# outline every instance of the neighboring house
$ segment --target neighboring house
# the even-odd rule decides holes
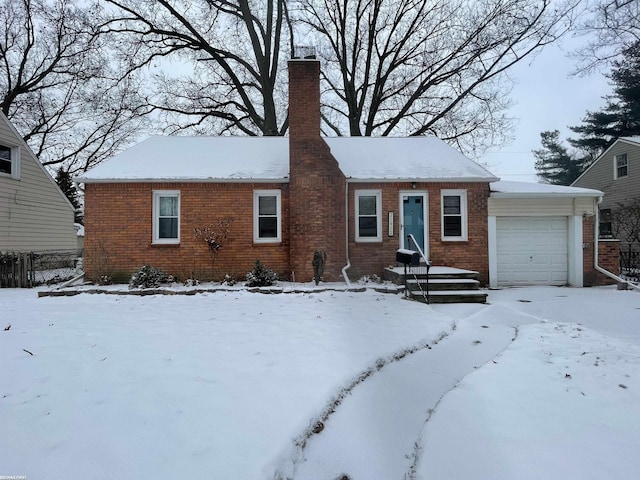
[[[593,163],[572,185],[576,187],[594,188],[604,192],[604,197],[599,207],[600,218],[599,227],[601,237],[609,237],[620,235],[619,239],[626,243],[619,226],[615,225],[617,214],[621,208],[635,203],[639,208],[640,214],[640,136],[619,138],[602,154]],[[623,213],[620,221],[624,221],[627,214]],[[636,218],[636,224],[640,218]]]
[[[483,284],[583,284],[594,264],[582,248],[584,234],[591,243],[590,227],[599,192],[565,187],[562,192],[536,192],[534,196],[525,188],[505,184],[492,193],[495,176],[439,139],[427,137],[395,138],[348,137],[322,138],[320,132],[319,62],[315,60],[292,60],[289,64],[289,137],[153,137],[101,164],[75,180],[85,186],[85,269],[89,278],[98,279],[105,275],[124,280],[146,263],[182,278],[211,278],[209,250],[194,230],[216,226],[220,220],[230,221],[229,234],[221,244],[216,262],[216,275],[244,277],[258,259],[285,279],[308,282],[313,276],[312,260],[316,249],[326,253],[325,281],[341,281],[343,270],[352,278],[375,274],[382,277],[385,268],[395,264],[395,250],[408,247],[406,236],[412,234],[433,264],[477,271]],[[548,222],[562,223],[567,247],[553,256],[546,275],[540,274],[539,256],[549,254],[535,242],[549,230]],[[508,233],[525,228],[527,233],[518,240],[537,250],[500,260],[502,240],[514,241]],[[505,265],[517,264],[518,274],[507,273]],[[557,264],[566,264],[564,275],[557,274]],[[527,222],[531,216],[539,216],[544,222]],[[526,269],[537,274],[527,283]]]
[[[84,225],[83,225],[79,223],[74,223],[74,227],[76,232],[77,244],[77,249],[81,251],[84,249]]]
[[[77,238],[74,226],[74,208],[52,178],[20,136],[5,115],[0,112],[0,252],[22,252],[77,249]]]

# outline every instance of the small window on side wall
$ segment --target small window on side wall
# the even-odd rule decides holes
[[[468,239],[467,230],[467,192],[464,190],[442,190],[441,194],[442,216],[441,214],[442,228],[442,240],[447,241],[465,241]]]
[[[259,243],[274,243],[281,242],[281,225],[282,221],[281,214],[281,190],[262,190],[260,191],[254,191],[254,242]]]
[[[178,244],[180,241],[180,191],[153,191],[153,244]]]
[[[625,153],[623,154],[615,155],[614,160],[614,169],[615,179],[629,176],[628,175],[628,165],[627,154]]]
[[[382,205],[382,195],[380,190],[357,190],[355,193],[356,233],[356,242],[382,242],[382,219],[381,215]]]
[[[0,144],[0,175],[8,175],[18,179],[19,151],[19,147],[10,147],[6,145]]]
[[[599,238],[613,238],[612,225],[612,213],[611,209],[600,209],[599,214],[599,221],[598,230]]]

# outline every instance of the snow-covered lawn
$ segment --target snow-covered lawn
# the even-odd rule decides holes
[[[241,479],[308,478],[334,480],[345,475],[351,479],[450,479],[593,478],[636,479],[640,463],[640,293],[611,289],[525,288],[489,292],[489,305],[422,305],[393,294],[342,292],[317,292],[268,295],[237,291],[181,296],[146,296],[86,295],[37,299],[35,290],[0,290],[0,475],[22,475],[32,479],[66,478]]]

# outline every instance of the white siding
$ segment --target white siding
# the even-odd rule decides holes
[[[488,214],[491,216],[543,216],[548,215],[561,216],[584,215],[593,215],[595,210],[596,200],[590,197],[564,198],[495,198],[491,197],[488,201]]]
[[[29,251],[74,249],[77,245],[76,233],[73,225],[74,217],[73,208],[53,180],[45,171],[33,154],[10,126],[4,116],[0,114],[0,143],[10,146],[20,146],[20,174],[18,179],[0,175],[0,251]]]

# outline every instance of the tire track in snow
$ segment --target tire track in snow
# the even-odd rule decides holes
[[[419,351],[432,348],[455,331],[457,327],[454,322],[450,332],[443,332],[435,339],[430,342],[422,342],[418,344],[404,349],[389,356],[385,359],[379,357],[376,361],[375,364],[358,374],[344,387],[332,399],[318,416],[313,418],[306,429],[294,442],[295,452],[284,467],[279,468],[274,475],[274,480],[293,480],[296,476],[296,468],[299,463],[304,460],[304,453],[308,443],[312,438],[323,430],[325,425],[338,408],[352,392],[356,387],[391,363],[399,361]]]
[[[433,407],[429,409],[421,432],[415,443],[415,447],[412,455],[413,461],[410,467],[403,477],[404,480],[415,480],[415,476],[417,472],[417,468],[420,461],[420,455],[423,449],[424,441],[424,430],[428,427],[428,423],[436,411],[442,401],[450,392],[459,387],[459,386],[466,376],[461,378],[454,386],[442,394]],[[490,359],[489,359],[482,365],[476,368],[480,368],[492,361],[496,361],[502,354],[518,337],[519,331],[519,327],[512,327],[514,332],[510,342],[506,345]]]
[[[381,359],[374,365],[357,376],[335,397],[297,440],[294,454],[275,476],[275,480],[336,479],[345,478],[358,479],[371,477],[372,472],[376,472],[375,478],[410,478],[419,462],[422,432],[435,409],[448,392],[455,388],[464,377],[502,352],[513,340],[513,327],[495,325],[488,329],[465,320],[454,334],[445,333],[435,341],[407,349],[385,360]]]

